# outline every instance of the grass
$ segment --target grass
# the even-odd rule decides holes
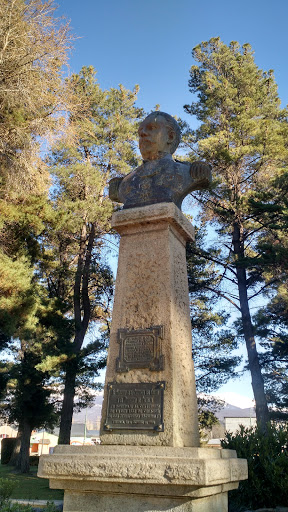
[[[49,489],[49,480],[40,478],[37,477],[37,466],[30,466],[30,473],[26,474],[22,474],[17,471],[11,466],[0,464],[0,478],[6,478],[15,482],[16,484],[11,497],[13,499],[42,500],[63,500],[63,490],[57,490]]]

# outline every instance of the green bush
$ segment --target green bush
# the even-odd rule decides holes
[[[2,505],[3,507],[5,503],[7,503],[12,494],[14,487],[15,489],[16,482],[11,482],[10,480],[6,479],[0,478],[0,509],[2,512]]]
[[[14,447],[17,441],[17,438],[5,438],[1,440],[1,464],[8,464],[9,462],[14,449]]]
[[[1,508],[1,512],[33,512],[34,509],[31,506],[27,505],[22,505],[17,503],[13,504],[9,502],[8,502],[2,507]]]
[[[248,428],[241,426],[239,431],[234,435],[228,432],[225,438],[222,442],[222,447],[236,450],[238,458],[248,459],[248,480],[240,482],[239,489],[229,493],[229,511],[239,512],[248,508],[253,509],[257,509],[263,507],[272,508],[278,506],[287,506],[288,486],[288,427],[277,427],[272,425],[268,427],[266,436],[256,427]]]
[[[35,509],[32,506],[15,503],[12,504],[10,501],[6,501],[8,502],[4,503],[0,510],[2,512],[34,512]],[[47,507],[43,508],[43,512],[59,512],[59,508],[58,508],[51,502],[47,502]]]

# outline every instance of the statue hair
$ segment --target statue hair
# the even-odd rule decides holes
[[[179,126],[176,120],[170,115],[164,112],[159,111],[155,111],[148,115],[147,118],[152,116],[157,119],[158,115],[164,117],[169,127],[173,132],[175,136],[173,142],[172,140],[170,151],[172,155],[175,152],[177,148],[180,143],[181,137],[181,131]]]

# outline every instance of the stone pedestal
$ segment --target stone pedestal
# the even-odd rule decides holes
[[[118,211],[113,215],[112,224],[121,236],[114,306],[105,385],[101,427],[101,445],[93,447],[57,446],[53,455],[40,457],[39,476],[49,478],[51,487],[65,489],[64,512],[147,512],[166,511],[189,512],[224,512],[228,511],[227,490],[237,488],[239,480],[248,478],[246,460],[237,459],[235,451],[199,448],[199,442],[195,380],[192,358],[192,347],[185,249],[186,241],[193,239],[193,227],[173,203],[161,203],[149,206]]]
[[[162,511],[193,512],[227,512],[227,491],[238,487],[238,481],[247,478],[247,467],[245,459],[237,459],[236,452],[231,450],[219,450],[211,448],[189,448],[157,447],[100,445],[92,447],[57,446],[52,456],[46,455],[41,456],[38,475],[50,479],[50,488],[65,489],[64,512],[155,512]]]
[[[193,239],[194,231],[190,223],[173,203],[162,203],[149,206],[124,210],[114,213],[111,224],[121,235],[115,294],[104,395],[101,431],[101,442],[107,444],[189,446],[199,446],[196,391],[192,355],[192,346],[185,245],[187,240]],[[119,383],[128,383],[165,382],[164,401],[164,432],[149,430],[113,430],[107,433],[105,427],[108,394],[107,385],[113,381]],[[127,354],[132,361],[128,363],[120,352],[121,344],[119,337],[119,329],[130,331],[135,334],[135,344],[150,332],[155,338],[155,331],[150,330],[158,326],[161,331],[156,341],[159,345],[158,355],[159,364],[151,368],[151,362],[145,362],[145,354]],[[126,363],[128,371],[118,371],[117,363],[121,358],[122,369]],[[137,368],[141,363],[136,362],[137,356],[140,361],[142,355],[142,367]],[[125,344],[125,331],[121,335]],[[130,419],[126,418],[129,426]],[[149,346],[147,350],[149,360]]]

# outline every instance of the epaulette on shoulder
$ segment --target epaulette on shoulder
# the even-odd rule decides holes
[[[179,163],[187,165],[191,165],[193,162],[178,160],[179,159],[175,159],[173,160],[177,163]]]

